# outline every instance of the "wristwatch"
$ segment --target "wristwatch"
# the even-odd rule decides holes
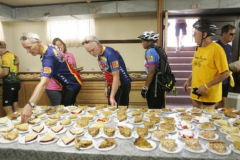
[[[33,107],[34,109],[35,105],[34,103],[29,101],[28,104],[32,107]]]

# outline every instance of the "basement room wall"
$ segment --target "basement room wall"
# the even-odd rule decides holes
[[[129,17],[125,18],[103,18],[95,19],[95,33],[96,37],[100,40],[123,40],[136,39],[143,31],[150,30],[157,31],[156,17]],[[46,29],[46,22],[2,22],[5,35],[5,39],[8,46],[8,50],[13,52],[19,56],[20,62],[20,72],[40,72],[41,66],[40,56],[36,56],[34,57],[28,53],[26,51],[22,46],[19,39],[22,33],[26,31],[30,31],[35,32],[39,35],[41,40],[45,43],[47,42]],[[142,47],[141,43],[120,43],[118,44],[103,44],[103,45],[112,47],[119,51],[125,61],[127,68],[131,71],[144,71],[144,57],[145,51]],[[68,48],[68,52],[72,52],[77,62],[77,66],[83,66],[85,71],[100,71],[97,62],[96,58],[89,55],[82,46],[78,47],[74,47]]]

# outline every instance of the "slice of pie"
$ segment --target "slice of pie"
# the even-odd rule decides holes
[[[59,113],[54,114],[49,116],[50,119],[60,119],[61,117],[61,113],[57,112]]]
[[[172,152],[176,149],[174,148],[177,147],[177,145],[174,139],[163,139],[159,142],[161,142],[161,146],[167,150],[171,152]]]
[[[0,128],[0,133],[6,133],[12,131],[14,129],[14,125],[9,126],[11,127]]]
[[[175,123],[175,121],[174,117],[163,117],[164,122],[167,123]],[[181,119],[182,119],[182,118],[181,117]]]
[[[149,129],[155,128],[153,127],[155,126],[154,122],[144,121],[143,120],[144,126],[145,127]]]
[[[112,115],[112,111],[103,111],[102,113],[103,115],[108,117]]]
[[[240,142],[240,135],[238,134],[230,134],[230,141],[233,142],[237,141]]]
[[[72,129],[68,131],[73,135],[79,135],[83,133],[84,131],[84,129],[82,128],[78,128],[80,129]]]
[[[76,119],[78,116],[78,114],[73,114],[69,115],[68,119]]]
[[[64,129],[64,126],[60,125],[56,125],[58,126],[51,127],[51,129],[54,133],[58,133]]]
[[[46,122],[45,120],[45,125],[50,126],[52,126],[56,124],[57,122],[57,120],[47,120]]]
[[[146,112],[148,112],[148,108],[147,108],[143,107],[145,108],[140,108],[141,111],[145,113]]]
[[[39,133],[43,131],[44,127],[45,126],[39,125],[41,126],[32,127],[32,130],[37,133]]]
[[[93,143],[92,140],[82,140],[78,138],[75,138],[75,139],[74,143],[75,147],[79,149],[80,148],[86,148],[90,147]]]
[[[89,108],[88,105],[82,105],[84,106],[78,105],[79,108],[83,110],[87,110]]]
[[[97,106],[96,104],[96,110],[101,110],[106,106],[102,104],[98,104]]]
[[[108,117],[102,117],[104,118],[99,118],[98,117],[97,122],[108,122],[109,120],[109,118]]]
[[[159,114],[163,112],[159,109],[152,109],[150,112],[150,113]]]
[[[233,123],[235,125],[240,125],[240,119],[236,119]]]
[[[107,106],[108,110],[113,111],[114,111],[118,108],[115,106]]]
[[[226,146],[225,142],[219,141],[210,141],[209,144],[210,147],[214,150],[219,153],[225,153],[226,151]]]
[[[18,118],[21,114],[19,113],[10,113],[12,114],[8,114],[7,116],[10,120],[14,120]]]
[[[78,108],[79,109],[75,109],[70,112],[73,114],[78,114],[82,113],[82,109]]]
[[[45,143],[50,142],[54,140],[55,140],[56,136],[57,138],[56,134],[47,132],[48,133],[45,133],[43,137],[42,136],[39,142]]]
[[[48,115],[45,113],[41,113],[43,114],[36,115],[36,117],[42,119],[46,117]]]
[[[210,139],[214,139],[215,137],[215,132],[210,130],[211,131],[206,130],[208,131],[205,130],[201,130],[203,131],[199,131],[199,136],[200,134],[203,138]]]
[[[36,118],[29,120],[28,123],[33,125],[38,124],[42,121],[41,120],[40,118]]]
[[[29,133],[25,135],[25,143],[28,143],[37,139],[38,137],[39,136],[35,133]]]
[[[240,142],[239,141],[235,141],[233,144],[235,148],[239,151],[240,151]]]
[[[43,110],[49,109],[48,108],[50,107],[46,105],[42,106],[39,107]]]
[[[127,119],[127,115],[118,115],[117,118],[120,122],[126,120]]]
[[[3,117],[1,118],[0,119],[0,124],[6,124],[8,120],[8,118],[7,117]]]
[[[22,131],[27,131],[28,129],[28,123],[22,123],[24,124],[20,124],[14,127],[18,128],[17,129],[17,130]]]
[[[231,126],[227,120],[215,120],[215,124],[216,123],[221,126]]]
[[[132,116],[138,116],[142,113],[141,110],[135,110],[132,112]]]
[[[151,112],[148,112],[144,113],[145,116],[149,118],[156,115],[154,114],[156,113]]]
[[[114,146],[116,143],[116,141],[110,138],[107,138],[105,139],[100,143],[99,148],[108,148]]]
[[[82,119],[77,119],[76,122],[78,127],[82,128],[87,127],[89,123],[89,119],[85,119],[81,118]]]
[[[198,107],[193,107],[192,110],[192,112],[197,113],[197,112],[201,112],[201,109],[197,108]]]
[[[45,113],[50,114],[54,113],[56,110],[56,108],[50,108],[49,110],[48,108],[45,112]]]
[[[160,128],[168,131],[168,132],[172,132],[175,131],[175,124],[171,123],[160,123]]]
[[[120,134],[124,136],[125,137],[130,137],[131,135],[131,129],[129,128],[119,128]]]
[[[191,113],[192,116],[196,116],[201,117],[202,115],[202,113],[194,112]]]
[[[222,126],[222,128],[221,129],[225,132],[229,134],[239,133],[237,132],[239,132],[239,128],[238,127],[226,126]]]
[[[89,110],[88,113],[92,115],[97,115],[98,113],[98,111],[96,110]]]
[[[209,129],[213,128],[213,126],[212,122],[207,122],[199,124],[200,128],[205,129]]]
[[[21,124],[21,121],[16,120],[12,120],[12,124],[15,126]]]
[[[149,117],[151,123],[152,122],[155,124],[159,123],[161,119],[161,117],[151,116],[153,117]]]
[[[175,109],[177,112],[186,112],[187,109],[185,108],[179,108]]]
[[[127,110],[127,106],[120,106],[122,105],[118,106],[119,108],[119,110],[125,110],[126,111]]]
[[[215,108],[213,107],[205,107],[204,110],[208,113],[209,113],[213,114],[215,110]]]
[[[117,116],[126,115],[126,110],[118,110],[117,112]]]
[[[58,111],[58,109],[63,109],[64,107],[64,105],[58,105],[55,107]]]
[[[112,137],[115,133],[115,128],[109,127],[104,127],[103,129],[105,134],[109,137]]]
[[[67,145],[68,145],[74,141],[76,136],[75,135],[71,135],[69,136],[64,136],[61,138],[64,144]]]
[[[62,120],[60,123],[60,125],[67,125],[71,124],[71,119],[64,119],[66,120]]]
[[[90,114],[85,114],[87,115],[83,115],[82,118],[87,118],[89,120],[93,120],[94,118],[94,116]]]
[[[222,119],[222,116],[217,114],[212,114],[212,119],[219,120],[217,119]]]
[[[99,134],[100,128],[96,127],[91,127],[93,128],[88,128],[88,133],[93,137],[97,136]]]
[[[139,136],[147,136],[148,134],[148,128],[142,127],[136,127],[136,131]]]
[[[143,118],[144,117],[138,116],[137,115],[134,119],[134,123],[138,123],[142,122]]]
[[[233,112],[229,112],[225,111],[224,114],[226,117],[232,118],[236,118],[236,114]]]
[[[191,149],[196,151],[201,149],[201,146],[198,139],[194,138],[185,138],[184,141],[186,146],[190,148],[191,148]]]
[[[240,110],[239,110],[235,112],[235,114],[240,115]]]
[[[18,131],[13,131],[9,132],[5,134],[3,134],[3,136],[6,140],[13,141],[18,137],[19,133]]]
[[[134,142],[134,145],[139,147],[140,148],[152,148],[152,146],[143,136],[139,136]]]
[[[65,109],[63,109],[58,111],[60,112],[58,113],[65,114],[69,113],[69,111]]]
[[[168,135],[168,131],[166,130],[154,130],[153,133],[154,137],[158,139],[160,141],[166,137]]]

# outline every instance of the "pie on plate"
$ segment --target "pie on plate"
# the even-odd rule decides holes
[[[44,126],[41,125],[39,126],[32,127],[32,130],[37,133],[41,133],[44,129]]]
[[[100,128],[96,127],[91,127],[93,128],[88,128],[88,133],[93,137],[97,136],[99,134]]]
[[[72,129],[68,131],[73,135],[79,135],[83,133],[84,131],[84,129],[83,128],[80,128],[76,129]]]
[[[219,141],[210,141],[209,144],[210,147],[215,151],[219,153],[225,153],[226,151],[226,146],[225,142]]]
[[[100,143],[99,148],[108,148],[114,146],[116,143],[116,141],[110,138],[107,138],[105,139]]]
[[[63,142],[65,145],[69,145],[71,143],[75,140],[75,135],[70,135],[72,136],[64,136],[61,138]]]
[[[178,146],[177,145],[174,139],[164,139],[159,142],[161,142],[161,146],[167,150],[171,152],[172,152],[176,149],[174,148]]]
[[[14,127],[16,127],[18,131],[27,131],[28,129],[28,123],[22,123],[24,124],[20,124],[16,126]]]
[[[134,141],[134,145],[139,147],[140,148],[152,148],[152,146],[143,136],[139,136],[139,138],[138,138]]]
[[[109,136],[107,137],[112,137],[115,133],[115,128],[109,127],[104,127],[103,130],[105,135]]]
[[[56,139],[54,138],[58,137],[53,133],[51,133],[47,132],[47,134],[46,132],[42,138],[41,136],[41,140],[40,138],[39,142],[44,143],[50,142],[54,140]]]
[[[93,141],[91,140],[84,140],[77,138],[76,137],[74,142],[75,148],[79,149],[80,148],[87,148],[93,145]]]
[[[28,143],[37,139],[38,137],[39,136],[35,133],[29,133],[25,135],[25,143]]]
[[[13,131],[3,134],[4,139],[11,141],[14,141],[17,137],[18,139],[19,133],[18,131],[17,131]]]

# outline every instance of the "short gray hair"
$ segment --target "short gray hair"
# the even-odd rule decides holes
[[[36,40],[40,40],[38,35],[36,33],[30,32],[26,32],[22,33],[22,36],[20,38],[20,40],[24,41],[28,39],[33,43],[37,42],[36,41]]]

